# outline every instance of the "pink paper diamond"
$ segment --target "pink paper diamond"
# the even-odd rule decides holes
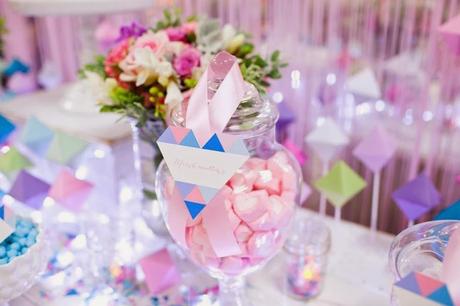
[[[92,183],[82,180],[78,179],[72,175],[73,174],[66,170],[62,170],[58,175],[49,193],[49,197],[50,197],[63,206],[68,209],[75,212],[79,212],[83,206],[84,203],[88,198],[93,187]]]
[[[167,249],[161,249],[161,250],[143,258],[140,261],[140,265],[144,273],[145,277],[145,282],[151,294],[157,294],[162,292],[172,287],[180,282],[181,278],[177,268],[169,253]]]
[[[394,154],[396,150],[396,146],[395,142],[391,136],[386,132],[384,128],[378,125],[371,132],[371,133],[364,138],[353,151],[353,155],[361,161],[370,169],[375,173],[380,171],[388,162]]]

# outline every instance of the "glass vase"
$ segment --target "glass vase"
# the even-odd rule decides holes
[[[238,243],[240,251],[238,255],[219,257],[212,243],[201,215],[193,220],[189,217],[185,230],[186,246],[182,246],[184,252],[193,262],[219,281],[219,305],[252,305],[245,293],[245,276],[263,267],[282,247],[286,239],[289,227],[299,200],[301,177],[300,167],[297,162],[285,148],[275,141],[275,124],[278,117],[278,113],[275,106],[267,100],[262,99],[253,87],[248,87],[247,93],[223,132],[239,136],[244,140],[251,157],[233,176],[220,191],[225,195],[221,203],[215,203],[215,205],[224,205],[228,220],[231,225],[234,237]],[[156,192],[161,205],[162,213],[169,231],[173,225],[168,223],[168,212],[176,192],[174,179],[163,161],[158,168],[156,182]],[[185,115],[188,104],[184,103],[171,112],[171,125],[186,127]],[[219,84],[208,84],[208,90],[216,91]]]
[[[444,253],[450,237],[456,229],[460,229],[460,221],[431,221],[410,227],[399,234],[394,240],[391,246],[389,254],[389,261],[394,278],[395,283],[413,272],[419,272],[436,279],[441,279],[441,272]],[[392,305],[399,305],[396,296],[392,293]]]

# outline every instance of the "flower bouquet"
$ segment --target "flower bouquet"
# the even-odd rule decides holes
[[[245,81],[253,85],[263,95],[270,85],[269,80],[281,78],[280,68],[287,65],[280,60],[280,52],[275,50],[267,59],[257,53],[249,35],[238,31],[230,25],[221,26],[217,20],[193,17],[182,20],[180,12],[164,11],[164,18],[151,28],[145,28],[135,23],[122,27],[115,47],[110,50],[107,56],[98,56],[94,63],[87,64],[81,71],[82,76],[91,79],[96,86],[97,97],[101,112],[115,112],[135,119],[139,127],[155,122],[153,128],[148,128],[150,133],[156,131],[149,139],[153,142],[164,129],[168,111],[174,106],[188,99],[211,58],[220,51],[224,50],[237,57]]]

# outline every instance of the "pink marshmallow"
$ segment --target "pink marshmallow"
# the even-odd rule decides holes
[[[237,194],[235,197],[233,207],[235,212],[237,216],[246,222],[251,222],[255,220],[261,216],[266,210],[263,195],[259,193],[255,194],[255,192],[251,192],[249,193]],[[269,198],[268,195],[265,191],[265,197]]]
[[[268,212],[266,212],[260,217],[254,221],[247,224],[254,231],[266,231],[271,229],[275,227],[277,225],[276,224],[272,218],[272,215]]]
[[[258,172],[253,170],[247,170],[242,173],[243,177],[244,175],[246,186],[247,186],[249,191],[253,189],[253,186],[258,177]]]
[[[296,198],[296,193],[294,191],[288,190],[281,193],[281,197],[285,203],[290,203],[290,202],[294,203]]]
[[[266,168],[266,161],[262,159],[258,158],[249,158],[243,166],[243,168],[247,168],[255,170],[265,170]]]
[[[229,220],[232,227],[232,230],[234,230],[240,225],[241,221],[241,219],[235,214],[234,210],[230,207],[227,211]]]
[[[275,235],[271,232],[257,232],[252,235],[247,244],[248,246],[248,252],[251,257],[260,257],[265,258],[273,255],[276,249],[275,244]]]
[[[220,258],[216,257],[204,257],[203,262],[204,266],[217,269],[220,267],[221,262]]]
[[[192,231],[191,236],[192,245],[196,245],[203,246],[208,244],[208,237],[204,228],[202,225],[200,225],[192,227]]]
[[[234,233],[235,237],[236,238],[238,242],[244,242],[248,241],[250,237],[253,233],[251,229],[246,225],[243,223],[242,223],[235,229]]]
[[[247,244],[246,242],[238,242],[238,244],[241,250],[241,254],[238,256],[243,257],[248,255],[248,251]]]
[[[229,198],[231,196],[233,191],[232,190],[229,186],[225,185],[221,188],[220,192],[224,198]]]
[[[231,275],[236,275],[240,273],[244,270],[245,266],[245,262],[240,258],[235,256],[229,256],[231,257],[226,257],[222,259],[222,264],[221,262],[220,269],[225,273]]]
[[[272,228],[279,228],[283,227],[288,224],[291,217],[294,211],[292,205],[287,205],[283,199],[278,196],[274,195],[269,198],[270,203],[270,207],[269,211],[271,220],[276,225]]]
[[[280,182],[279,178],[273,176],[273,173],[269,170],[259,171],[259,175],[254,185],[255,188],[260,189],[266,190],[269,194],[279,194],[280,190]]]
[[[202,216],[198,216],[197,218],[193,219],[190,217],[187,219],[187,223],[186,223],[188,227],[192,227],[198,225],[200,225],[202,222]]]
[[[292,167],[287,160],[278,158],[270,158],[267,162],[267,169],[273,172],[274,177],[280,177],[285,173],[294,172],[294,171]]]
[[[296,192],[298,187],[298,183],[299,183],[296,175],[294,171],[292,172],[283,173],[281,183],[281,187],[283,191],[287,191],[288,190]]]
[[[233,177],[229,180],[229,184],[232,189],[233,189],[233,193],[238,193],[248,191],[250,190],[246,183],[245,178],[242,174],[238,173],[237,173],[232,176]]]

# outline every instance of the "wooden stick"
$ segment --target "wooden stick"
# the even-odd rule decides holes
[[[375,172],[373,179],[372,203],[371,218],[371,231],[376,232],[377,230],[378,222],[379,202],[380,181],[381,175],[380,171],[376,173]]]

